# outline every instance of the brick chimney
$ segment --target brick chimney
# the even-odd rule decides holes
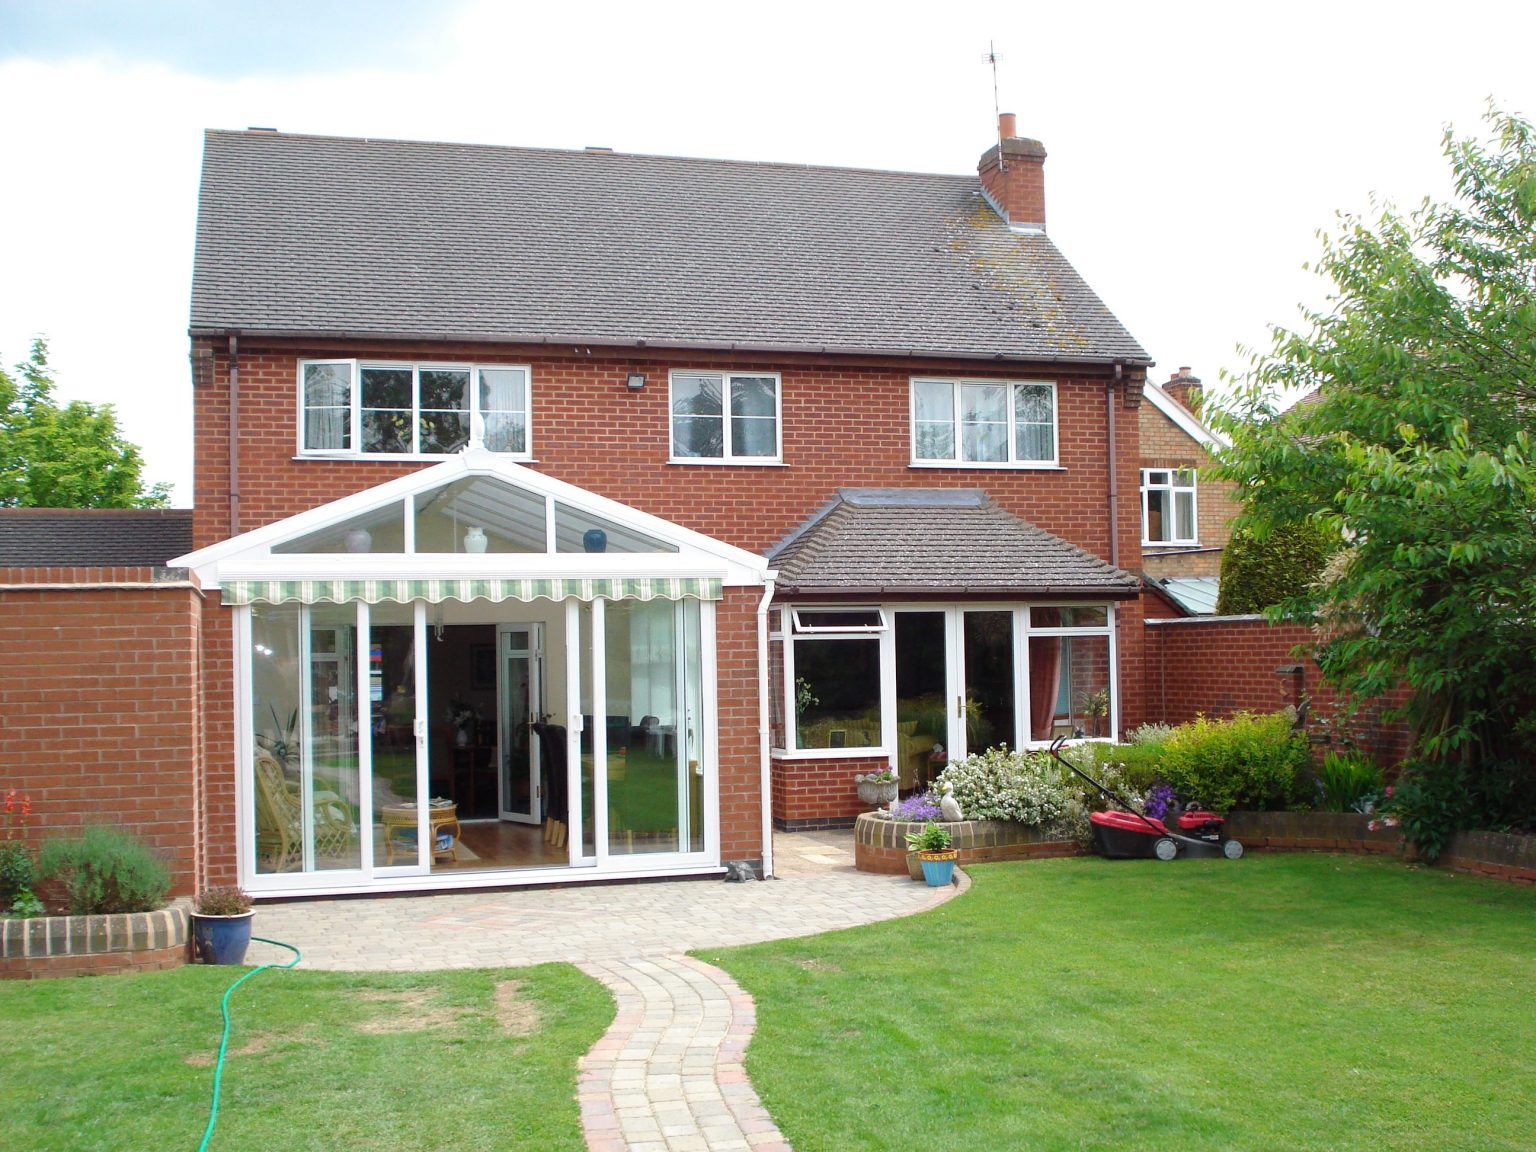
[[[1199,417],[1202,401],[1202,385],[1200,379],[1191,374],[1191,367],[1180,367],[1167,383],[1163,385],[1163,390],[1196,416]]]
[[[984,153],[978,164],[978,172],[986,197],[1013,230],[1044,233],[1046,220],[1043,169],[1046,152],[1040,141],[1018,137],[1014,113],[1004,113],[999,115],[999,143]]]

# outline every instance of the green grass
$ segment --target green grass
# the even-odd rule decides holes
[[[575,1061],[601,1034],[613,1017],[613,1001],[602,987],[567,965],[391,975],[273,970],[254,976],[232,996],[233,1029],[212,1150],[389,1150],[439,1148],[460,1152],[512,1149],[584,1149],[575,1097]],[[187,966],[167,973],[0,983],[6,1054],[0,1087],[0,1146],[34,1151],[196,1149],[206,1126],[220,1027],[219,998],[243,969]],[[509,996],[498,997],[498,984],[521,981]]]
[[[699,955],[721,964],[757,998],[758,1030],[747,1055],[751,1079],[796,1152],[851,1152],[862,1149],[1275,1149],[1528,1149],[1536,1147],[1529,1108],[1536,1097],[1536,1046],[1531,1037],[1536,969],[1536,891],[1379,860],[1315,855],[1255,855],[1240,861],[1110,861],[1088,858],[976,867],[972,891],[929,913],[845,932]]]

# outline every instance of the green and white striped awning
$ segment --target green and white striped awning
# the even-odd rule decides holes
[[[230,580],[221,584],[224,604],[279,603],[412,602],[420,599],[433,604],[448,600],[492,602],[577,599],[588,602],[597,599],[622,600],[684,599],[719,600],[722,594],[722,580],[714,578],[670,577],[641,577],[633,578],[381,579]]]

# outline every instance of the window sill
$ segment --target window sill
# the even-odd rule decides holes
[[[350,461],[419,462],[423,461],[440,462],[456,458],[462,453],[436,454],[387,453],[348,453],[300,452],[290,458],[295,461]],[[494,453],[498,458],[523,464],[538,463],[537,459],[528,454],[505,453]]]
[[[1066,467],[1054,462],[1033,463],[1017,462],[925,461],[910,460],[908,467],[916,469],[985,470],[1044,471],[1067,471]]]
[[[1159,549],[1178,550],[1201,547],[1198,540],[1162,541],[1142,540],[1141,544],[1144,549]]]
[[[770,752],[772,758],[786,760],[820,760],[890,758],[893,753],[882,746],[867,748],[816,749],[801,749],[791,750],[772,748]]]
[[[670,465],[714,467],[788,467],[784,461],[776,459],[727,459],[705,458],[670,458],[665,462]]]

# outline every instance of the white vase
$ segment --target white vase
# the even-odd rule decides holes
[[[464,540],[464,546],[466,553],[481,554],[486,551],[488,542],[483,527],[473,526],[466,530]]]
[[[349,553],[367,553],[371,551],[372,535],[367,529],[358,528],[350,530],[345,534],[344,541],[345,550]]]

